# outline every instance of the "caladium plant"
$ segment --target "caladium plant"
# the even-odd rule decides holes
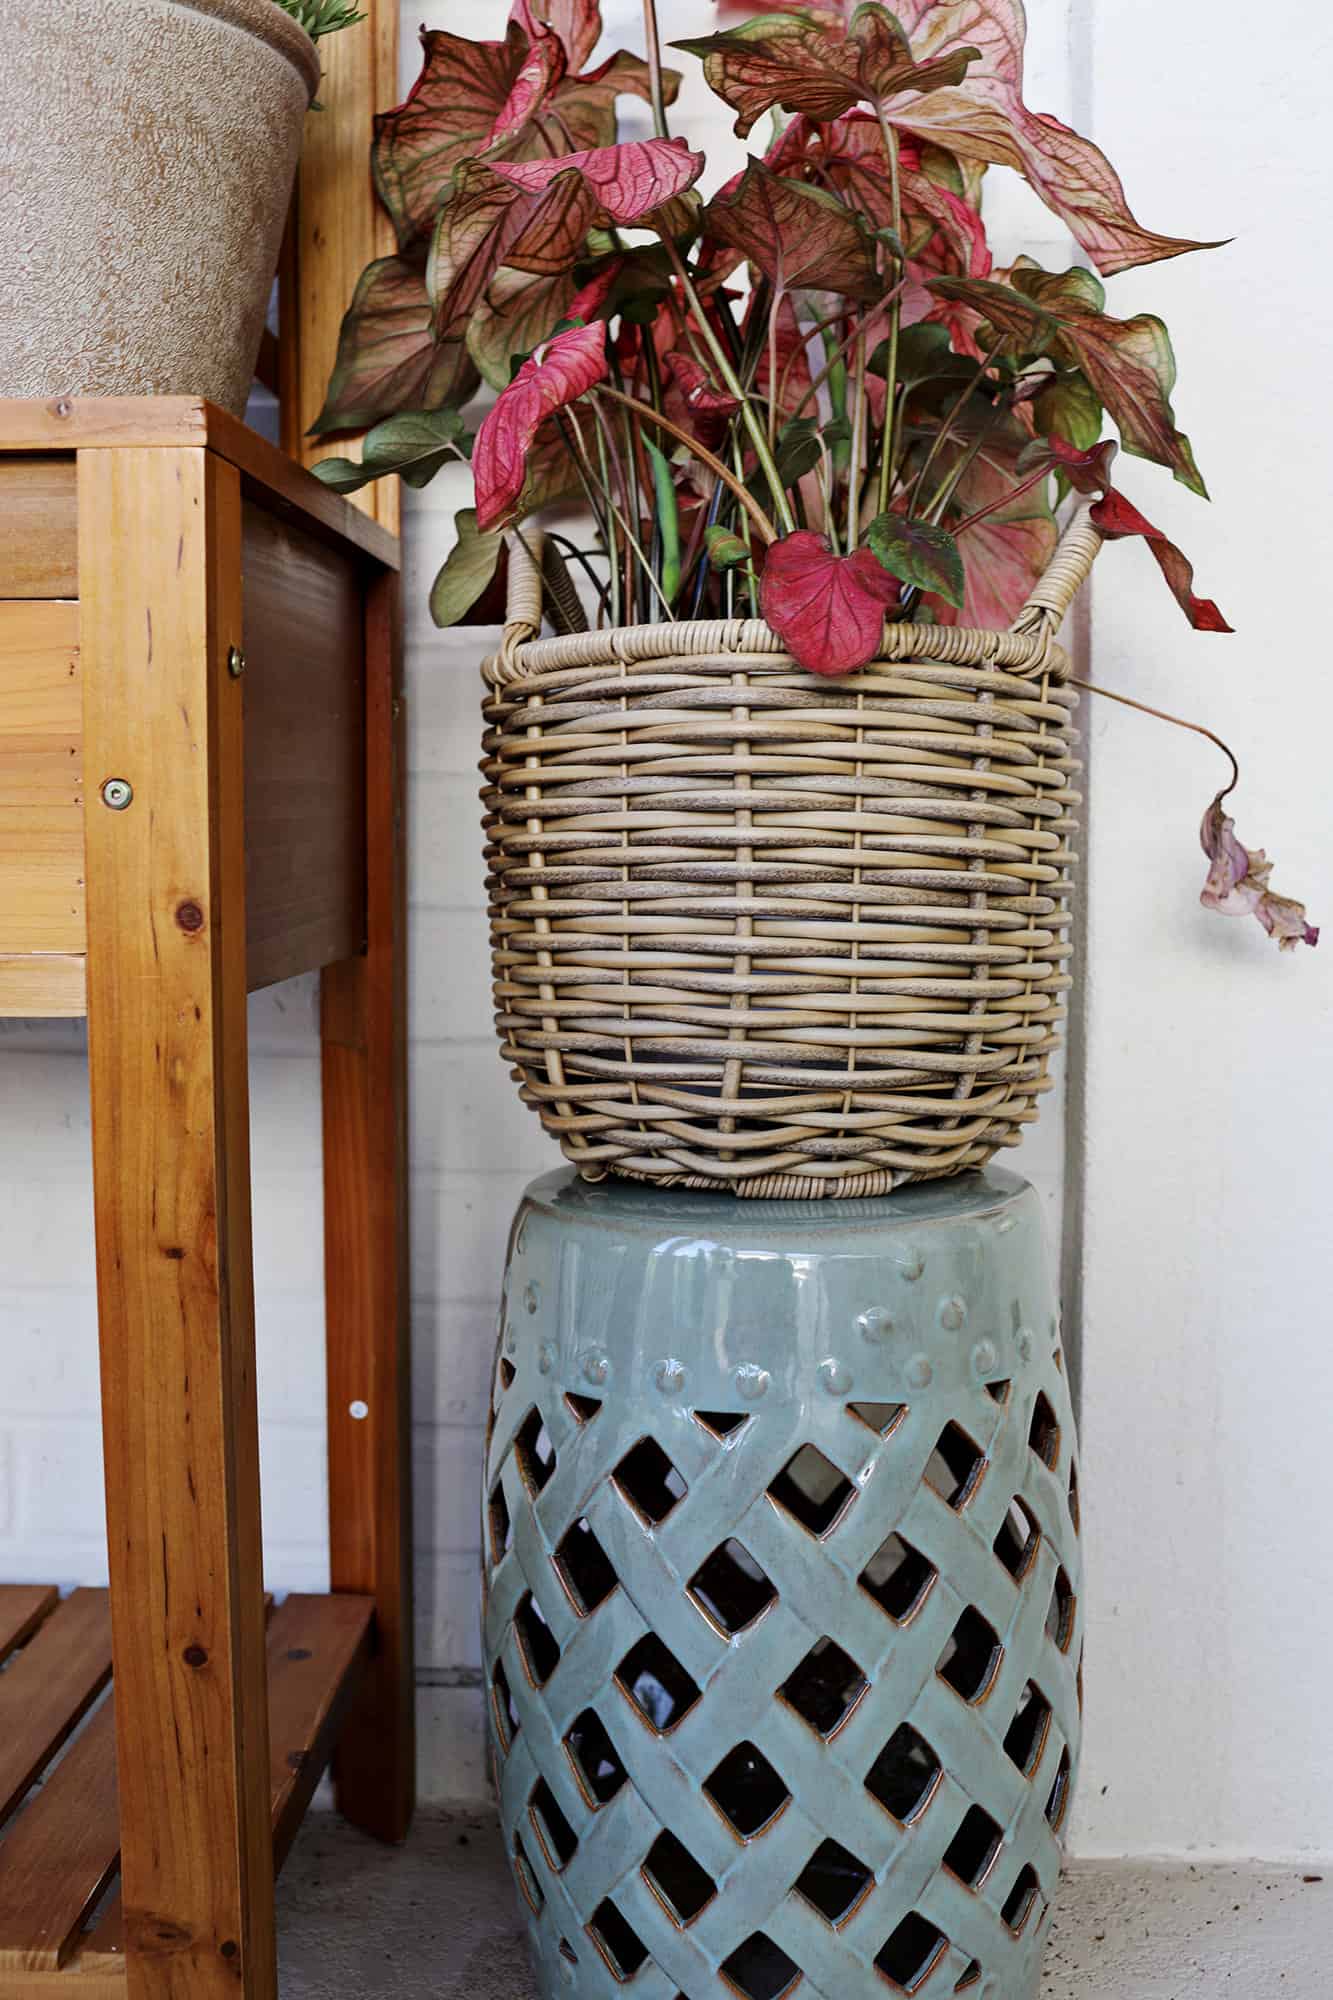
[[[601,623],[762,614],[799,665],[821,675],[852,674],[876,657],[886,620],[1000,626],[1014,618],[1054,552],[1058,508],[1071,492],[1089,496],[1105,538],[1143,537],[1184,615],[1198,631],[1230,630],[1215,601],[1195,592],[1190,562],[1109,479],[1117,445],[1207,497],[1193,451],[1172,412],[1175,356],[1160,318],[1108,312],[1103,277],[1209,246],[1144,228],[1096,144],[1024,103],[1022,0],[761,1],[754,20],[675,47],[698,58],[743,138],[771,119],[768,143],[707,201],[697,188],[706,162],[668,129],[679,78],[662,64],[653,0],[645,0],[646,56],[621,51],[591,67],[602,26],[596,0],[516,0],[502,42],[423,30],[424,69],[405,103],[376,120],[374,180],[397,233],[397,252],[366,270],[350,305],[317,434],[366,431],[361,460],[326,459],[319,473],[344,489],[393,469],[418,485],[449,457],[471,462],[476,495],[431,600],[442,623],[489,605],[507,531],[556,503],[579,502],[592,528],[577,544],[553,532],[554,560],[578,562]],[[1063,271],[994,262],[981,205],[991,168],[1019,173],[1068,230],[1088,262]],[[1266,865],[1210,820],[1211,907],[1252,909],[1281,943],[1317,936],[1267,889]],[[653,139],[620,139],[617,106],[628,95],[651,105]]]

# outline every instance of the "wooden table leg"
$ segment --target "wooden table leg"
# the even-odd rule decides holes
[[[242,682],[227,673],[228,647],[240,641],[240,490],[235,470],[202,449],[83,450],[79,455],[89,928],[88,998],[102,1382],[129,2000],[273,2000],[276,1990],[250,1224],[242,768]],[[132,799],[103,789],[113,778],[132,787]]]
[[[368,947],[364,956],[327,968],[322,983],[326,1299],[331,1576],[333,1589],[370,1593],[376,1600],[376,1650],[360,1696],[340,1735],[333,1765],[338,1804],[350,1820],[387,1841],[405,1838],[416,1798],[412,1598],[406,1153],[405,952],[401,769],[403,714],[398,680],[397,577],[388,575],[372,583],[367,603],[367,821]]]

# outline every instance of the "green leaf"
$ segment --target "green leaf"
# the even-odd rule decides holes
[[[442,627],[458,623],[482,595],[492,580],[504,545],[503,533],[479,533],[476,526],[476,510],[468,507],[455,515],[457,541],[436,578],[430,594],[430,611],[435,624]]]
[[[413,488],[423,488],[447,460],[466,454],[463,418],[457,409],[406,412],[388,419],[369,431],[364,441],[362,462],[370,478],[396,472]]]
[[[663,597],[671,604],[680,585],[681,557],[678,504],[669,464],[664,454],[652,440],[646,437],[642,440],[652,468],[657,515],[656,524],[661,539],[662,559],[660,585]]]
[[[784,486],[792,486],[821,461],[821,446],[818,418],[801,418],[788,423],[778,437],[775,459],[776,465]]]
[[[331,457],[316,462],[311,469],[316,477],[335,491],[340,493],[349,494],[359,490],[378,475],[372,470],[367,470],[358,462],[346,457]]]
[[[1081,372],[1071,371],[1054,377],[1050,385],[1036,397],[1033,407],[1038,430],[1044,435],[1057,435],[1080,450],[1088,450],[1098,443],[1101,436],[1103,413],[1101,401]]]
[[[962,606],[965,586],[964,566],[954,538],[945,530],[921,521],[915,521],[887,512],[871,523],[865,534],[866,544],[883,567],[903,582],[939,596],[956,607]]]
[[[705,542],[710,564],[715,570],[724,571],[749,563],[750,552],[744,541],[730,530],[714,525],[705,531]]]

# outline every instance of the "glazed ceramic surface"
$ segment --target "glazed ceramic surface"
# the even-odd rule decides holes
[[[272,0],[88,0],[78,6],[45,0],[0,0],[0,396],[200,394],[240,415],[249,393],[309,103],[320,72],[309,36]]]
[[[543,1995],[609,1996],[627,1984],[646,2000],[777,2000],[803,1977],[803,1991],[857,2000],[889,1991],[1015,2000],[1035,1996],[1078,1756],[1082,1614],[1075,1435],[1037,1196],[1014,1176],[992,1171],[865,1202],[746,1202],[552,1174],[528,1189],[510,1239],[487,1462],[485,1647],[495,1762],[509,1852],[526,1903]]]

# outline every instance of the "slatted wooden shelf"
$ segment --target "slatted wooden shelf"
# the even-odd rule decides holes
[[[125,1913],[118,1892],[107,1895],[120,1869],[120,1832],[109,1598],[104,1590],[79,1590],[60,1604],[54,1589],[0,1586],[0,1658],[9,1662],[0,1679],[0,1995],[5,2000],[36,2000],[61,1993],[126,1992]],[[367,1596],[291,1596],[271,1615],[267,1630],[271,1821],[275,1864],[280,1867],[328,1760],[339,1723],[364,1674],[372,1640],[374,1601]]]

